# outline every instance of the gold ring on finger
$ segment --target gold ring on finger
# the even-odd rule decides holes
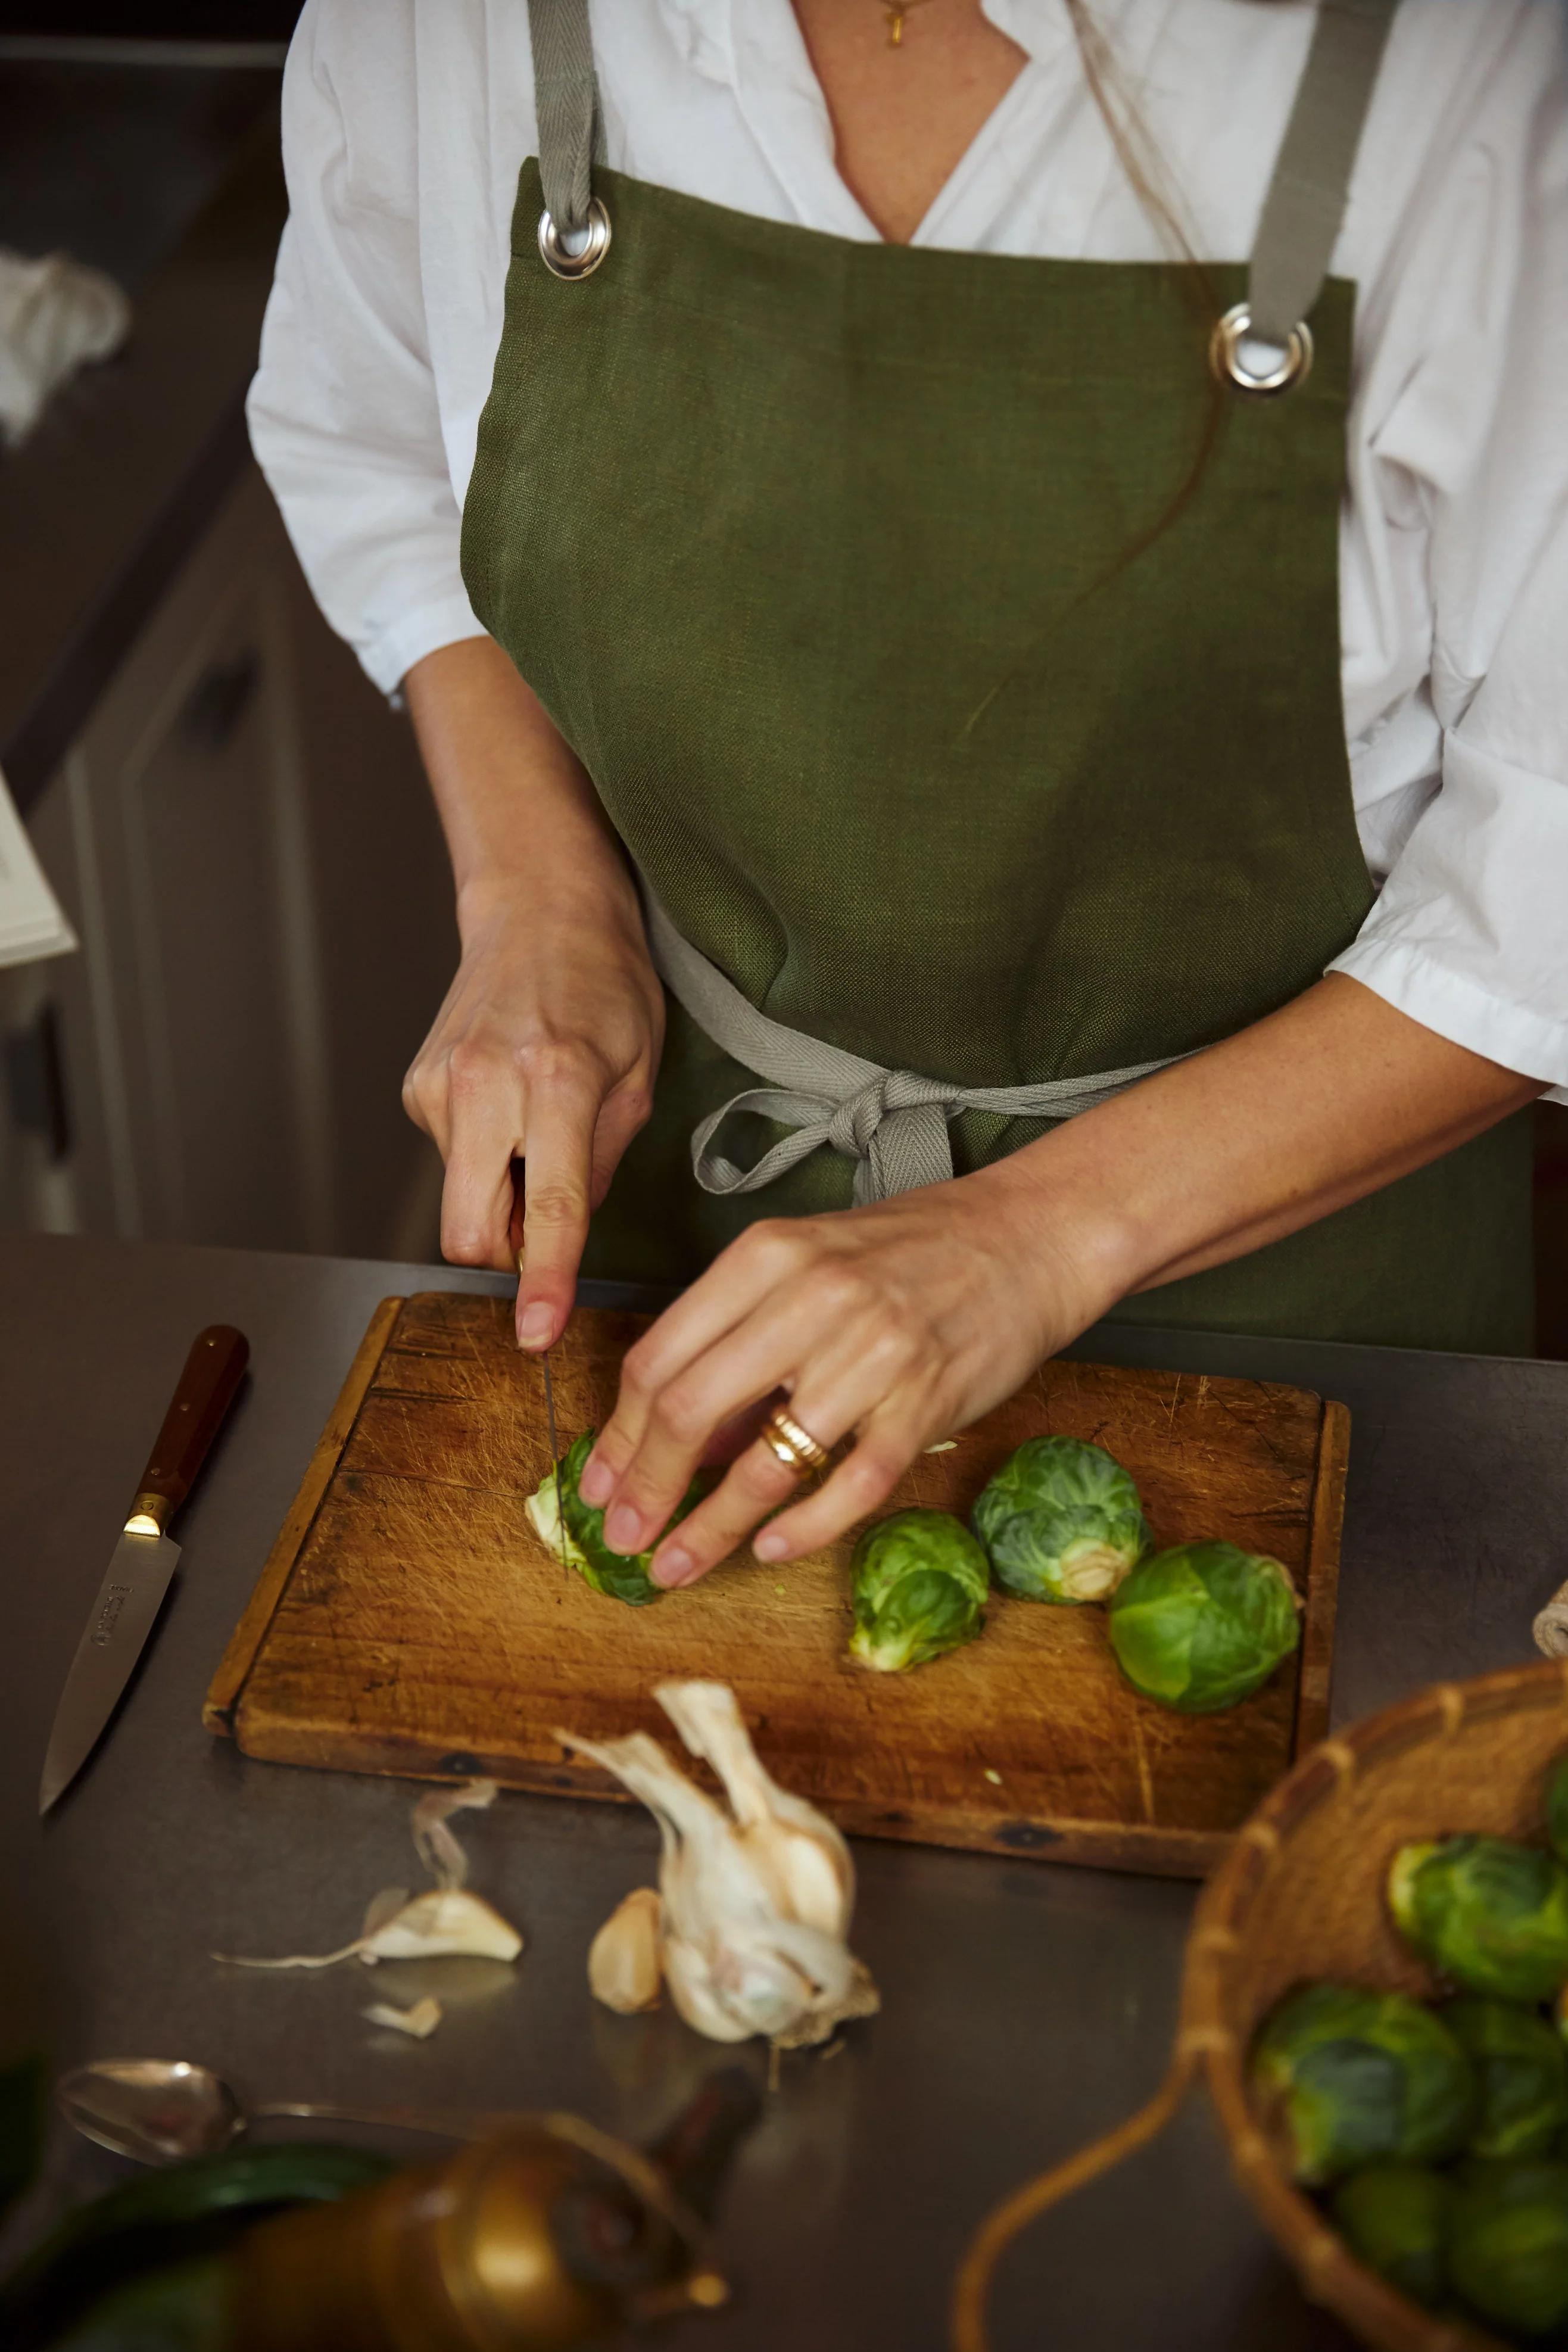
[[[783,1466],[797,1473],[809,1468],[820,1468],[830,1459],[829,1452],[797,1421],[781,1407],[775,1407],[767,1417],[758,1434]]]

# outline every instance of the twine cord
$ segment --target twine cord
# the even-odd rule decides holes
[[[987,2215],[967,2247],[956,2274],[951,2317],[952,2352],[990,2352],[986,2307],[996,2267],[1011,2243],[1030,2222],[1112,2168],[1158,2136],[1177,2113],[1190,2088],[1202,2050],[1212,2045],[1213,2028],[1194,2028],[1179,2034],[1165,2080],[1146,2105],[1103,2137],[1023,2184]]]

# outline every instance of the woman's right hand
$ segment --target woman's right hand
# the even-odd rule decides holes
[[[602,872],[540,884],[514,876],[466,884],[459,900],[464,954],[452,987],[403,1084],[409,1115],[434,1139],[447,1163],[442,1207],[442,1248],[450,1262],[510,1270],[517,1263],[517,1191],[521,1191],[523,1254],[517,1305],[518,1345],[537,1350],[553,1343],[570,1314],[591,1212],[601,1203],[623,1151],[649,1116],[663,1039],[664,1010],[662,988],[650,962],[635,892],[618,859]],[[521,1186],[514,1189],[515,1160],[525,1162]]]
[[[446,1163],[442,1217],[442,1249],[451,1262],[512,1270],[522,1249],[517,1308],[518,1345],[538,1351],[553,1343],[570,1314],[591,1212],[601,1202],[622,1153],[649,1114],[664,1037],[664,994],[649,958],[637,892],[623,854],[587,773],[505,653],[486,635],[442,646],[412,667],[402,685],[453,859],[462,957],[457,975],[402,1087],[409,1115],[435,1139]],[[513,1164],[524,1161],[520,1235]]]

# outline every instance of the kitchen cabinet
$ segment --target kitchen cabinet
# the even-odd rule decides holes
[[[81,952],[12,979],[7,1019],[11,1053],[8,1223],[139,1238],[404,1257],[432,1248],[439,1164],[401,1112],[400,1080],[450,976],[455,948],[446,864],[407,720],[384,704],[314,609],[260,476],[249,466],[87,719],[29,818],[34,844],[81,940]]]

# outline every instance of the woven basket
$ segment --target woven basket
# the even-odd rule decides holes
[[[982,2226],[959,2269],[952,2335],[956,2352],[986,2352],[985,2305],[990,2275],[1004,2248],[1026,2223],[1156,2136],[1200,2076],[1213,2097],[1239,2183],[1312,2300],[1332,2309],[1364,2343],[1384,2352],[1507,2352],[1496,2336],[1423,2310],[1355,2260],[1316,2205],[1291,2184],[1251,2111],[1244,2075],[1253,2030],[1281,1993],[1303,1979],[1329,1977],[1430,1996],[1438,1987],[1395,1935],[1382,1895],[1387,1860],[1402,1843],[1479,1831],[1538,1840],[1544,1835],[1543,1786],[1548,1764],[1568,1748],[1568,1667],[1542,1664],[1435,1688],[1346,1729],[1309,1752],[1250,1817],[1204,1891],[1186,1945],[1180,2021],[1169,2074],[1149,2105],[1114,2131],[1020,2189]]]

